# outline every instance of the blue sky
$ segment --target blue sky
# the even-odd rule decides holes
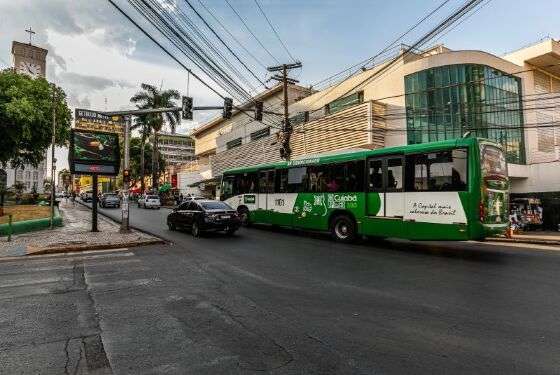
[[[98,110],[130,108],[129,99],[137,90],[141,81],[167,88],[174,88],[186,93],[186,73],[114,9],[107,0],[0,0],[0,69],[11,64],[10,48],[12,40],[27,41],[27,34],[23,31],[30,26],[38,32],[33,43],[49,49],[47,79],[54,81],[66,90],[70,106]],[[303,70],[294,73],[304,86],[311,84],[375,54],[427,13],[441,4],[443,0],[353,0],[349,1],[321,0],[258,0],[292,53],[304,63]],[[515,0],[493,0],[439,41],[452,49],[478,49],[500,55],[548,36],[560,39],[558,16],[560,12],[560,0],[534,0],[530,2]],[[287,61],[288,57],[259,12],[253,0],[229,0],[247,21],[253,31],[280,61]],[[213,10],[235,36],[254,54],[267,65],[276,64],[250,35],[223,0],[200,0]],[[447,5],[403,41],[410,43],[465,1],[449,0]],[[195,105],[215,105],[218,98],[200,85],[191,81],[190,95],[195,98]],[[183,123],[179,131],[185,132],[212,117],[215,113],[196,113],[195,121]],[[233,42],[228,42],[260,76],[265,77],[266,71],[255,63]],[[203,11],[198,0],[189,0],[211,21],[209,15]],[[180,4],[186,8],[185,0],[158,0]],[[126,0],[114,0],[126,8]]]

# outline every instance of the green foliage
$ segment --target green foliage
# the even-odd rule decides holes
[[[66,95],[61,88],[51,84],[42,78],[33,79],[26,75],[15,73],[11,70],[0,71],[0,135],[0,164],[4,165],[10,161],[13,167],[20,167],[26,164],[36,165],[43,160],[45,153],[51,142],[52,130],[53,90],[55,90],[57,99],[55,104],[56,114],[56,141],[58,146],[64,146],[68,142],[72,116],[66,102]]]
[[[130,163],[131,175],[133,179],[139,179],[141,175],[141,155],[142,139],[138,137],[135,137],[130,139]],[[144,146],[145,147],[144,154],[144,173],[147,175],[152,174],[152,147],[150,143],[145,143]],[[163,170],[165,167],[165,161],[162,155],[160,153],[159,158],[159,170]]]

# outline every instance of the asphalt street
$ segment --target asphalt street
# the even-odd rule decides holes
[[[267,228],[242,228],[234,238],[215,233],[197,239],[186,233],[168,231],[164,219],[169,211],[131,208],[131,224],[166,238],[171,244],[110,251],[0,261],[0,374],[70,373],[165,374],[249,374],[256,373],[289,374],[560,374],[560,252],[548,247],[531,248],[487,243],[413,243],[406,241],[366,241],[350,245],[335,244],[326,236]],[[120,210],[111,209],[103,211],[120,219]]]

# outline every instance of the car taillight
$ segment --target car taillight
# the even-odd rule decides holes
[[[486,213],[485,204],[484,206],[483,202],[480,202],[479,205],[479,217],[481,222],[483,222],[485,221]]]

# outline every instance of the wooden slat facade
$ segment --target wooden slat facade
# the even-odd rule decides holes
[[[292,157],[358,147],[371,149],[385,147],[385,124],[384,117],[386,105],[376,102],[366,102],[336,113],[295,126],[291,139]]]

